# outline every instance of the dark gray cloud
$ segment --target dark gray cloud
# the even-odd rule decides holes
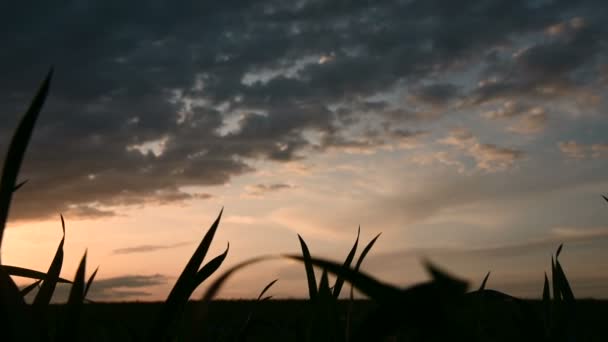
[[[176,248],[184,246],[191,243],[185,242],[170,244],[162,245],[142,245],[120,248],[114,249],[112,254],[127,254],[140,253],[151,252],[160,250]]]
[[[165,285],[169,281],[166,276],[158,274],[152,275],[129,275],[103,279],[95,280],[91,286],[88,297],[94,300],[96,299],[101,300],[110,299],[112,300],[145,296],[151,294],[145,290],[153,286]]]
[[[387,145],[387,141],[373,140],[367,132],[353,133],[352,128],[380,115],[383,122],[403,131],[403,124],[437,118],[439,114],[427,108],[399,108],[371,97],[402,87],[423,105],[437,105],[461,96],[476,104],[515,94],[545,96],[534,91],[548,85],[558,89],[579,87],[592,78],[593,67],[605,53],[605,6],[600,1],[554,1],[535,5],[528,1],[425,1],[341,2],[303,1],[298,7],[271,0],[258,2],[224,1],[213,5],[190,1],[139,4],[118,2],[21,5],[12,3],[2,10],[0,37],[4,45],[1,50],[0,109],[3,115],[0,127],[0,146],[6,146],[11,132],[50,63],[57,67],[56,77],[25,162],[22,177],[31,181],[18,192],[11,216],[17,220],[44,218],[63,212],[76,217],[102,217],[116,214],[118,206],[181,201],[210,196],[184,192],[182,187],[222,184],[253,169],[245,159],[264,159],[282,162],[306,157],[307,153],[320,153],[332,148],[371,149]],[[514,40],[544,32],[549,27],[577,17],[585,18],[582,22],[570,21],[564,30],[554,29],[550,40],[534,44],[514,58],[489,53],[500,46],[515,46]],[[484,62],[483,76],[496,79],[471,91],[438,78],[452,71],[462,71]],[[307,130],[322,134],[324,143],[321,149],[303,133]],[[487,146],[482,152],[509,152]],[[539,126],[525,126],[520,131],[534,131]]]

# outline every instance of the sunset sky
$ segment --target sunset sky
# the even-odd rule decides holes
[[[88,274],[99,265],[100,270],[89,297],[99,300],[163,300],[208,227],[225,208],[209,259],[231,246],[223,268],[258,255],[300,251],[297,234],[303,235],[313,255],[344,261],[360,226],[362,243],[383,232],[362,269],[383,281],[404,287],[427,278],[420,261],[426,258],[477,286],[487,271],[493,271],[487,286],[519,296],[540,297],[544,271],[550,271],[550,257],[560,243],[565,243],[560,259],[578,297],[608,297],[608,205],[600,195],[608,193],[608,7],[605,0],[335,1],[189,1],[100,1],[39,2],[34,8],[18,2],[0,6],[0,114],[0,147],[3,155],[13,130],[50,66],[56,67],[53,83],[27,153],[20,178],[30,181],[16,193],[2,247],[2,263],[47,271],[61,237],[60,212],[67,223],[63,276],[71,279],[82,254],[88,249]],[[272,279],[280,279],[269,293],[277,297],[307,297],[305,267],[294,262],[278,261],[252,266],[230,280],[220,296],[228,298],[254,297]]]

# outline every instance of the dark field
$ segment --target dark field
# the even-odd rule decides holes
[[[212,301],[202,325],[198,326],[204,340],[215,341],[306,341],[310,308],[308,300],[276,300],[261,302],[238,300]],[[81,316],[82,322],[81,341],[144,341],[155,317],[163,303],[131,303],[98,303],[85,305]],[[479,329],[483,329],[483,341],[518,341],[525,340],[524,331],[519,322],[522,313],[514,303],[500,302],[485,306],[479,327],[477,320],[476,309],[471,307],[458,309],[454,314],[453,319],[458,322],[459,331],[454,331],[454,337],[479,340]],[[577,300],[578,341],[608,341],[608,300]],[[376,307],[372,301],[356,301],[353,306],[353,331],[356,331],[357,324]],[[193,317],[193,313],[201,314],[202,303],[190,302],[186,312],[187,317]],[[238,336],[250,312],[253,313],[249,330],[246,335]],[[401,331],[390,341],[407,341],[407,331]],[[349,305],[347,301],[341,301],[339,310],[343,319]],[[538,313],[542,309],[540,301],[527,301]],[[52,311],[63,310],[62,305],[52,305]],[[182,331],[188,331],[188,326],[183,326]]]

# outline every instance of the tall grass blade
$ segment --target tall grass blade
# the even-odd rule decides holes
[[[202,263],[209,249],[220,221],[223,211],[223,207],[218,216],[207,232],[180,275],[169,295],[162,307],[156,322],[151,330],[150,341],[169,341],[176,333],[177,323],[181,318],[181,313],[194,289],[196,288],[197,274]],[[202,278],[199,274],[198,279]]]
[[[298,233],[298,238],[301,246],[304,264],[307,277],[309,293],[309,298],[312,300],[316,299],[317,295],[317,286],[316,279],[313,267],[309,260],[312,259],[308,248],[305,242],[302,237]]]
[[[54,69],[51,68],[36,94],[24,116],[22,118],[10,143],[3,167],[2,176],[0,180],[0,250],[4,231],[8,217],[13,193],[15,189],[18,175],[25,153],[28,144],[38,117],[47,96]]]
[[[43,282],[33,302],[33,307],[40,315],[44,309],[50,302],[56,287],[62,267],[64,255],[63,249],[65,238],[65,224],[62,214],[61,219],[63,235],[58,247],[56,253]]]
[[[85,279],[86,267],[87,251],[85,251],[77,269],[65,308],[66,312],[63,330],[60,333],[59,341],[79,341],[80,320],[84,298],[85,286],[86,288]]]
[[[192,283],[192,287],[190,291],[190,294],[202,283],[214,273],[217,271],[227,256],[230,247],[229,242],[226,249],[222,254],[217,256],[202,267],[197,273],[194,278]]]
[[[556,306],[559,306],[560,301],[561,303],[562,296],[559,285],[560,281],[558,280],[558,276],[554,259],[553,260],[553,256],[551,259],[552,271],[552,279],[553,299],[554,301]]]
[[[326,300],[330,297],[332,297],[332,293],[330,288],[329,285],[328,274],[326,269],[323,269],[322,275],[320,280],[319,287],[318,295],[320,299]]]
[[[343,265],[343,266],[348,268],[351,264],[356,252],[360,235],[360,226],[359,226],[356,240],[347,257]],[[344,283],[344,279],[340,278],[342,277],[337,277],[333,288],[333,297],[338,298]]]
[[[559,261],[556,259],[555,266],[559,283],[560,292],[561,292],[563,300],[566,304],[570,305],[575,303],[575,298],[573,292]]]

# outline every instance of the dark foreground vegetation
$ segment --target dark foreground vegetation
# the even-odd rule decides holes
[[[608,341],[605,325],[607,315],[605,302],[577,301],[558,259],[562,249],[560,244],[551,260],[551,271],[540,288],[542,301],[526,301],[486,288],[489,273],[478,288],[471,291],[467,283],[426,262],[430,280],[407,288],[400,288],[386,284],[360,271],[360,266],[380,235],[368,242],[356,259],[359,235],[343,264],[313,257],[302,237],[298,236],[302,255],[269,255],[247,260],[219,273],[200,300],[188,301],[197,287],[219,270],[230,249],[203,264],[221,219],[221,213],[207,231],[164,302],[151,304],[135,303],[117,304],[87,303],[86,295],[97,273],[86,274],[86,252],[72,280],[60,278],[63,261],[63,238],[47,271],[43,272],[0,263],[0,341],[335,341]],[[267,294],[277,280],[270,281],[255,301],[211,301],[225,282],[233,273],[266,260],[280,258],[295,260],[303,264],[308,283],[309,301],[272,301]],[[50,86],[52,70],[43,83],[20,123],[9,146],[0,182],[0,244],[7,221],[12,195],[25,183],[18,181],[19,169],[36,121]],[[72,284],[67,303],[59,306],[50,304],[56,285],[60,282]],[[32,284],[20,290],[10,276],[32,278]],[[369,301],[353,301],[353,287],[366,295]],[[345,284],[350,284],[350,300],[338,300]],[[33,303],[26,303],[24,297],[35,293]],[[313,267],[323,270],[318,282]],[[329,274],[335,275],[336,281],[330,285]],[[61,222],[65,236],[65,226],[62,217]]]

